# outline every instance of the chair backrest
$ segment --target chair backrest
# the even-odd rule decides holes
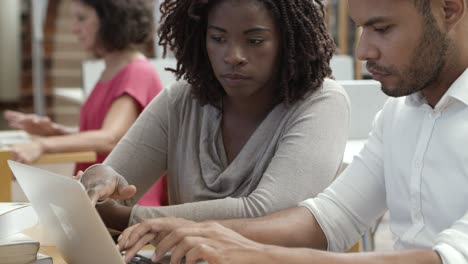
[[[345,89],[349,97],[351,105],[351,115],[349,139],[366,139],[372,127],[373,120],[377,112],[380,111],[388,97],[380,89],[381,85],[379,82],[372,80],[350,80],[348,81],[338,81]]]
[[[330,66],[332,70],[333,77],[337,80],[351,80],[355,79],[354,76],[354,61],[352,57],[347,55],[334,55],[331,60],[330,62]]]
[[[99,79],[105,67],[104,60],[87,60],[82,63],[82,87],[86,98],[90,94],[95,85]],[[157,59],[150,59],[151,64],[152,64],[160,77],[162,83],[164,88],[169,87],[176,79],[173,73],[164,69],[167,68],[176,68],[177,62],[175,58],[159,58]]]

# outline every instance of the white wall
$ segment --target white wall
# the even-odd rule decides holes
[[[0,0],[0,101],[5,102],[10,102],[15,101],[19,98],[20,92],[20,65],[21,61],[20,52],[21,47],[20,44],[20,9],[21,1],[17,0]]]

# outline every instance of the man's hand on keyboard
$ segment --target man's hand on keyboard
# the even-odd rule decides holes
[[[156,247],[160,241],[174,230],[188,224],[193,224],[195,222],[179,218],[168,217],[166,218],[149,219],[128,228],[124,230],[118,240],[118,246],[120,251],[126,251],[125,261],[128,263],[139,250],[147,244],[150,243]],[[159,259],[154,254],[151,261],[155,262]],[[160,255],[163,256],[168,252],[164,252]]]

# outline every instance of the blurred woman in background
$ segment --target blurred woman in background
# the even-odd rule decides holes
[[[12,159],[25,163],[32,163],[44,153],[87,151],[97,151],[97,163],[101,163],[134,122],[142,111],[161,90],[163,86],[154,68],[139,48],[150,40],[154,31],[153,5],[152,1],[144,0],[72,0],[72,12],[74,21],[73,32],[77,37],[82,48],[93,53],[104,60],[105,68],[91,93],[82,106],[80,112],[79,128],[71,128],[52,122],[51,118],[11,111],[5,111],[4,116],[11,127],[23,130],[34,136],[30,142],[15,145],[11,147]],[[161,180],[152,190],[153,195],[164,193],[164,184]],[[93,163],[77,163],[76,171],[85,170]],[[152,197],[158,201],[153,201],[153,205],[159,205],[162,198]]]

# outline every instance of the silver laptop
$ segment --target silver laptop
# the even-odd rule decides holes
[[[59,250],[67,263],[88,264],[100,264],[105,263],[125,264],[122,257],[100,217],[88,197],[86,192],[80,183],[73,179],[37,168],[29,166],[9,160],[8,163],[13,173],[36,212],[40,221],[44,226],[53,243]],[[132,263],[144,263],[141,259]],[[162,263],[168,263],[168,259],[164,259]]]

